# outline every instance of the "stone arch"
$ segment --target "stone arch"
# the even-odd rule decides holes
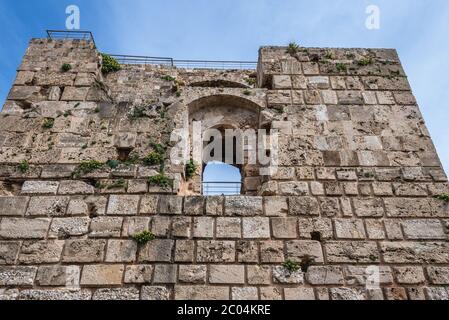
[[[212,88],[210,87],[223,88],[250,88],[250,86],[246,84],[240,82],[221,79],[209,79],[211,80],[193,82],[188,85],[191,87],[205,87]]]
[[[187,104],[189,131],[189,136],[193,137],[193,122],[198,120],[201,124],[201,133],[209,129],[217,129],[222,133],[227,129],[253,130],[257,135],[257,131],[260,127],[260,114],[263,106],[249,99],[240,96],[227,94],[215,94],[196,99]],[[236,157],[233,157],[235,163],[227,163],[236,167],[241,171],[242,181],[242,192],[246,194],[254,194],[258,191],[253,188],[258,185],[254,181],[253,172],[255,171],[253,167],[245,163],[236,163]],[[196,190],[201,189],[202,175],[204,168],[207,164],[201,160],[201,170],[198,170],[198,175],[193,182],[196,186],[190,189]],[[190,141],[191,152],[195,142]],[[223,143],[225,139],[225,135],[223,133]],[[233,151],[237,147],[233,144]]]

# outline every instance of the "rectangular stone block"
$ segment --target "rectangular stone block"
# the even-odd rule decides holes
[[[0,286],[33,286],[35,276],[37,271],[37,267],[10,267],[0,266]]]
[[[128,265],[130,266],[126,266],[124,280],[125,283],[136,284],[151,283],[151,281],[153,274],[153,266],[151,265]]]
[[[449,207],[442,201],[437,199],[429,198],[385,198],[384,200],[387,216],[392,217],[400,217],[405,218],[409,217],[422,218],[440,218],[447,217],[449,213]]]
[[[334,242],[329,242],[325,243],[327,261],[333,263],[374,263],[379,261],[379,254],[376,242],[356,241],[336,241]]]
[[[96,290],[92,298],[92,300],[104,300],[108,301],[112,300],[116,301],[118,300],[120,301],[139,300],[140,293],[139,289],[135,288],[107,288],[105,289],[100,289]]]
[[[20,252],[19,259],[20,263],[25,264],[35,264],[52,263],[56,263],[60,261],[62,251],[64,245],[64,241],[56,240],[48,240],[46,241],[25,241],[22,245]]]
[[[305,301],[308,300],[315,300],[315,294],[313,288],[285,288],[284,291],[285,300]]]
[[[336,235],[338,239],[365,239],[366,237],[363,221],[359,219],[358,220],[350,219],[336,219],[334,220]]]
[[[197,262],[203,263],[207,262],[211,263],[228,262],[235,262],[235,241],[209,241],[201,240],[197,242]]]
[[[79,286],[80,282],[80,278],[81,270],[79,266],[40,266],[36,278],[36,283],[40,286],[49,286],[74,287]]]
[[[158,211],[159,214],[166,214],[177,215],[182,214],[183,201],[183,197],[173,196],[163,196],[159,198]]]
[[[435,219],[429,219],[423,220],[408,220],[402,221],[402,225],[404,234],[406,238],[411,240],[440,239],[447,239],[447,236],[440,221]]]
[[[320,213],[320,207],[318,202],[316,198],[312,197],[289,197],[289,214],[297,216],[318,216]]]
[[[136,260],[137,252],[137,243],[133,240],[109,240],[106,253],[106,257],[105,261],[113,263],[122,262],[133,262]]]
[[[431,266],[427,267],[427,272],[429,279],[432,284],[439,285],[448,285],[449,283],[449,267],[442,267]]]
[[[182,283],[198,284],[202,284],[206,283],[206,279],[207,267],[206,265],[180,265],[179,268],[179,281]]]
[[[214,223],[215,219],[211,217],[196,217],[194,218],[193,227],[193,237],[196,238],[213,238],[214,236]]]
[[[124,265],[85,265],[82,270],[81,283],[82,286],[106,286],[121,285],[124,271]]]
[[[62,195],[89,194],[94,194],[95,190],[96,189],[92,186],[82,181],[61,181],[60,184],[59,188],[58,193]]]
[[[248,239],[266,239],[270,238],[270,227],[269,218],[259,217],[245,217],[242,222],[243,224],[243,238]]]
[[[50,230],[48,236],[50,238],[66,239],[67,237],[78,236],[86,235],[89,231],[89,227],[90,219],[86,217],[76,217],[72,218],[54,218],[51,223]]]
[[[321,263],[324,261],[322,248],[320,242],[316,241],[308,241],[288,241],[286,244],[286,258],[298,262],[305,260],[309,260],[315,263]]]
[[[215,286],[175,286],[175,300],[229,300],[230,296],[229,287]]]
[[[67,209],[70,199],[67,197],[61,197],[45,196],[43,197],[39,196],[37,197],[32,197],[30,201],[26,214],[28,216],[62,216],[66,215]]]
[[[53,301],[57,300],[66,301],[74,301],[87,300],[91,300],[93,294],[88,290],[82,290],[70,291],[65,289],[43,290],[36,290],[25,290],[21,291],[19,296],[19,300],[24,300]]]
[[[407,266],[405,267],[394,267],[393,270],[397,283],[402,284],[420,284],[424,283],[426,279],[425,278],[424,274],[423,269],[422,267]]]
[[[154,277],[153,282],[156,284],[175,284],[177,281],[177,265],[156,265],[155,268],[154,273]]]
[[[216,234],[217,238],[230,239],[236,238],[238,239],[242,237],[242,226],[241,219],[239,218],[227,218],[223,217],[221,218],[217,218],[216,223]]]
[[[172,253],[174,245],[174,240],[156,239],[151,241],[141,248],[139,252],[139,262],[172,262]]]
[[[195,261],[195,241],[191,240],[176,240],[175,251],[175,262],[189,262],[191,263]]]
[[[12,218],[2,218],[0,222],[0,238],[7,239],[44,239],[47,235],[51,219],[46,219],[42,218],[34,219]]]
[[[260,254],[261,262],[264,263],[280,263],[284,262],[284,243],[281,241],[263,241],[261,242],[260,243]]]
[[[382,199],[378,198],[354,198],[353,203],[356,215],[359,217],[380,217],[384,215],[384,210],[382,202]]]
[[[287,197],[264,197],[263,201],[264,207],[264,214],[267,216],[281,217],[285,217],[288,213],[288,208]]]
[[[449,263],[449,243],[445,242],[406,242],[381,242],[381,251],[384,261],[388,263],[396,263],[400,264],[415,263],[425,263],[440,264]]]
[[[246,266],[247,270],[247,275],[248,283],[252,285],[269,285],[271,282],[271,267],[269,266],[253,265],[248,265]]]
[[[224,197],[218,196],[214,196],[216,197],[207,197],[206,200],[205,211],[206,215],[215,216],[219,216],[223,215],[224,207]],[[186,207],[185,206],[186,214],[193,212],[196,214],[199,211],[190,209],[191,205],[190,205]],[[188,196],[185,200],[187,201]]]
[[[261,215],[263,214],[262,197],[254,197],[239,196],[235,197],[225,197],[225,215],[240,216],[250,216]]]
[[[313,285],[344,285],[344,280],[343,271],[341,267],[331,266],[310,266],[306,274],[306,278],[307,282]]]
[[[94,238],[103,238],[120,237],[121,232],[123,223],[123,218],[119,217],[98,217],[91,220],[89,231],[89,237]]]
[[[20,246],[20,242],[18,241],[0,241],[0,265],[11,265],[15,263],[19,250]]]
[[[136,195],[110,195],[107,211],[107,215],[120,215],[124,216],[129,215],[137,215],[138,211],[138,208],[140,197]]]
[[[27,197],[0,197],[0,217],[3,216],[23,216],[25,213],[28,204],[29,198]]]
[[[29,194],[44,195],[56,195],[59,186],[59,182],[55,181],[25,181],[25,183],[23,184],[21,193],[25,195]]]
[[[298,234],[297,229],[297,219],[295,218],[271,218],[271,223],[273,235],[274,238],[281,239],[293,239],[297,238]]]
[[[63,250],[62,261],[66,263],[84,263],[101,262],[103,259],[106,244],[106,240],[93,240],[89,239],[87,240],[67,240]]]

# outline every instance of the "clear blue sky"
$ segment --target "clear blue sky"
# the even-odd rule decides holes
[[[200,0],[150,0],[70,0],[44,0],[36,1],[14,0],[0,0],[0,27],[2,31],[0,51],[0,101],[4,100],[30,37],[42,37],[46,29],[63,29],[65,25],[65,7],[73,3],[81,8],[81,28],[93,31],[98,46],[102,51],[112,53],[163,56],[186,59],[256,60],[258,48],[262,45],[284,45],[293,40],[305,46],[332,47],[385,47],[397,49],[409,78],[427,124],[445,167],[449,170],[449,114],[447,105],[449,101],[449,0],[425,0],[282,0],[230,0],[222,1]],[[371,31],[365,28],[366,7],[371,4],[379,5],[381,12],[381,30]]]

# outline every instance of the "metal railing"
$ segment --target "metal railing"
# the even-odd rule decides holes
[[[205,196],[216,196],[225,195],[223,196],[240,195],[241,193],[242,182],[225,182],[216,181],[212,182],[203,182],[202,185],[202,194]]]
[[[233,70],[257,70],[257,62],[249,61],[237,61],[203,60],[178,60],[168,57],[156,57],[146,56],[126,55],[108,54],[121,64],[126,65],[158,65],[191,69],[210,69]],[[64,39],[74,39],[91,41],[95,44],[94,35],[89,31],[67,30],[47,30],[47,35],[49,39],[57,40]]]
[[[47,30],[47,35],[49,39],[56,40],[70,39],[91,41],[95,44],[94,36],[93,36],[92,32],[88,31],[70,30]]]
[[[210,69],[243,70],[255,70],[257,67],[257,62],[245,61],[223,61],[215,60],[217,61],[203,60],[176,60],[172,58],[166,57],[135,56],[130,55],[126,55],[108,54],[112,57],[117,60],[120,64],[137,65],[162,65],[166,66],[183,68],[192,69]]]

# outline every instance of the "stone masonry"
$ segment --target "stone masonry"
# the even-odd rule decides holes
[[[120,71],[102,74],[102,57],[91,41],[34,39],[30,43],[0,117],[0,299],[74,300],[107,299],[162,300],[166,299],[305,300],[449,299],[449,203],[435,197],[449,193],[448,181],[395,50],[379,49],[332,49],[302,48],[290,54],[285,47],[262,47],[257,70],[217,70],[172,68],[164,66],[124,65]],[[157,144],[165,146],[167,156],[173,146],[169,135],[176,129],[189,128],[192,119],[203,119],[207,126],[230,123],[243,128],[280,129],[279,168],[272,176],[258,176],[258,169],[242,166],[244,194],[230,197],[205,197],[201,195],[201,169],[190,179],[186,178],[184,165],[173,165],[165,155],[163,169],[144,160]],[[139,245],[133,236],[149,230],[156,239]],[[155,184],[150,178],[165,174],[172,182],[169,187]],[[372,285],[372,269],[378,273],[378,285]],[[71,64],[71,70],[61,71],[62,64]],[[299,266],[297,271],[287,269],[287,264]]]

